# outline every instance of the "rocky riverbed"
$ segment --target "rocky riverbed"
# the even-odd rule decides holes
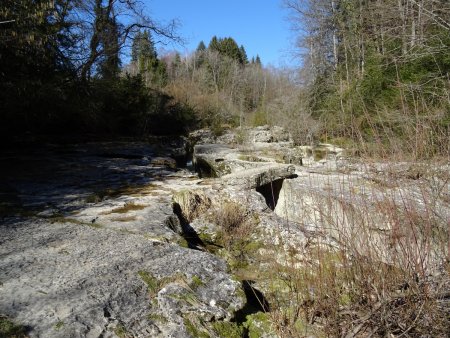
[[[311,247],[324,246],[330,250],[338,249],[345,239],[352,238],[361,254],[376,252],[378,260],[392,265],[410,261],[412,252],[393,256],[392,232],[396,230],[396,220],[386,211],[389,206],[402,204],[418,214],[429,211],[432,202],[436,231],[445,233],[445,226],[450,218],[448,164],[429,168],[401,163],[387,167],[385,163],[363,164],[347,157],[344,150],[332,145],[294,146],[283,129],[263,127],[244,131],[232,131],[218,138],[206,130],[195,132],[187,139],[141,142],[117,142],[44,146],[25,150],[4,152],[1,159],[0,313],[3,326],[32,337],[188,337],[277,336],[277,331],[267,320],[273,288],[268,271],[275,266],[304,267]],[[434,250],[422,263],[441,283],[449,283],[443,270],[443,251]],[[190,151],[194,157],[190,168]]]

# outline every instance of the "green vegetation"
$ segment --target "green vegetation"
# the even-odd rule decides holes
[[[24,327],[20,325],[18,325],[13,322],[6,317],[0,315],[0,337],[19,338],[25,338],[26,336],[26,331]]]
[[[210,338],[210,335],[206,329],[205,329],[201,326],[194,323],[188,318],[184,318],[184,324],[188,333],[192,335],[192,337],[205,338]]]
[[[182,247],[185,248],[189,248],[189,243],[184,237],[180,236],[177,241],[177,244]]]
[[[92,1],[87,4],[70,0],[47,1],[5,0],[0,3],[0,20],[2,27],[0,34],[0,100],[2,107],[0,134],[6,142],[12,136],[18,138],[26,136],[25,141],[33,136],[78,137],[89,134],[95,139],[112,135],[124,135],[141,136],[150,133],[176,134],[186,131],[194,122],[193,109],[176,101],[161,90],[167,76],[164,64],[157,57],[151,36],[151,31],[168,40],[177,40],[172,23],[162,27],[140,14],[139,4],[132,2],[114,2],[109,5],[99,0]],[[133,59],[131,64],[123,68],[120,57],[124,46],[133,41]]]
[[[221,338],[239,338],[244,337],[244,327],[240,326],[237,323],[233,322],[217,321],[212,324],[214,332]]]
[[[152,321],[154,322],[161,323],[166,323],[168,322],[167,318],[162,315],[158,314],[149,314],[148,318]]]
[[[243,325],[248,331],[248,338],[260,338],[263,334],[274,333],[271,328],[272,322],[268,314],[263,312],[259,312],[254,314],[246,316],[246,321]]]
[[[450,17],[450,8],[441,1],[409,1],[385,0],[375,1],[341,0],[326,1],[318,0],[283,0],[289,10],[293,26],[300,30],[303,37],[299,46],[307,51],[303,60],[305,77],[310,79],[301,90],[303,109],[321,123],[315,135],[323,141],[337,138],[350,139],[367,153],[385,156],[402,153],[417,158],[448,154],[448,145],[450,113],[449,88],[448,78],[450,70],[450,26],[446,18]]]
[[[60,320],[54,325],[55,330],[59,330],[59,329],[63,328],[64,324],[64,322]]]
[[[147,288],[149,292],[152,297],[156,295],[159,290],[163,287],[163,285],[158,279],[154,277],[149,273],[145,271],[141,270],[137,272],[139,273],[138,274],[143,281],[147,286]]]
[[[160,290],[166,285],[173,282],[181,282],[182,284],[186,284],[186,277],[184,274],[178,273],[171,276],[161,278],[157,278],[148,272],[143,270],[138,271],[138,275],[147,286],[148,291],[151,298],[155,297]]]
[[[190,287],[194,290],[204,285],[205,284],[201,279],[199,276],[194,275],[192,278],[190,285]]]
[[[176,294],[171,294],[170,297],[179,301],[185,302],[193,307],[197,307],[200,303],[200,302],[197,296],[194,292],[191,291],[187,291],[187,292]]]
[[[128,337],[128,333],[124,326],[120,324],[119,324],[115,327],[114,332],[119,338],[126,338]]]

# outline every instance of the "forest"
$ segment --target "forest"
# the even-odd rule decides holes
[[[137,1],[97,0],[86,1],[64,0],[4,0],[0,6],[0,99],[2,110],[0,133],[5,140],[73,134],[77,137],[145,136],[149,134],[181,134],[198,127],[211,127],[217,134],[227,127],[281,124],[288,128],[298,144],[325,141],[348,147],[362,147],[369,153],[381,148],[411,154],[417,158],[447,153],[450,117],[450,4],[444,0],[282,0],[297,39],[294,47],[300,66],[288,68],[263,67],[259,55],[248,57],[244,46],[238,44],[233,37],[214,37],[208,42],[199,42],[197,49],[186,56],[175,51],[158,54],[157,48],[160,41],[183,42],[178,34],[176,20],[163,25],[146,15],[143,7]]]

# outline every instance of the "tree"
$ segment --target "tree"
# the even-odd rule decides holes
[[[5,136],[25,131],[31,131],[45,125],[48,114],[60,108],[64,91],[69,87],[67,83],[76,78],[75,67],[70,58],[76,38],[72,33],[73,24],[69,22],[67,5],[65,1],[46,1],[6,0],[0,2],[0,67],[0,103],[2,120],[0,124],[0,135]]]
[[[134,38],[132,43],[131,58],[132,62],[138,62],[141,57],[145,59],[150,58],[156,59],[157,55],[153,40],[151,33],[147,30],[139,31]]]
[[[255,59],[255,64],[259,67],[261,67],[262,66],[260,57],[259,56],[258,54]]]
[[[100,35],[99,42],[103,45],[103,49],[104,53],[100,58],[98,68],[99,68],[99,72],[102,78],[111,80],[112,79],[117,78],[120,68],[119,46],[118,25],[114,17],[102,17],[102,14],[100,14],[98,20],[103,22],[97,24],[105,26],[99,28]]]
[[[128,92],[142,83],[136,79],[132,79],[128,82],[119,76],[121,66],[120,57],[124,49],[143,28],[163,38],[181,41],[175,34],[176,21],[164,26],[146,17],[138,2],[133,0],[32,0],[0,0],[0,100],[2,119],[0,126],[0,136],[7,137],[13,134],[18,136],[24,132],[64,132],[67,125],[73,131],[91,128],[99,130],[109,121],[113,124],[119,120],[121,114],[127,113],[127,106],[140,109],[145,106],[146,98],[136,91],[134,99]],[[157,64],[154,68],[160,83],[165,81],[165,64]],[[137,107],[132,100],[145,102]],[[118,99],[127,101],[119,105]]]
[[[231,37],[223,38],[218,38],[214,36],[209,43],[208,50],[216,51],[223,56],[229,57],[231,59],[237,61],[241,64],[245,64],[248,60],[247,61],[247,56],[245,50],[243,46],[239,47],[235,40]]]
[[[248,64],[249,61],[248,60],[247,54],[243,45],[241,45],[239,49],[240,51],[240,63],[246,65],[244,64]]]
[[[141,74],[143,77],[147,86],[152,86],[161,87],[165,85],[167,81],[167,68],[164,62],[160,61],[158,57],[150,30],[146,30],[138,33],[133,41],[132,48],[132,62],[136,69],[136,74]]]
[[[206,50],[206,46],[203,41],[200,41],[200,42],[197,47],[196,52],[202,52]]]
[[[304,67],[302,71],[307,79],[305,100],[313,116],[325,120],[326,135],[358,137],[370,141],[387,138],[391,140],[398,138],[399,145],[409,139],[425,139],[435,148],[443,139],[437,140],[435,136],[448,134],[448,122],[450,115],[448,108],[448,81],[442,80],[448,77],[450,70],[449,52],[450,48],[450,24],[446,18],[450,16],[450,7],[440,0],[425,1],[421,0],[285,0],[284,5],[290,10],[292,27],[298,32],[298,46]],[[428,135],[426,130],[435,130]]]
[[[134,0],[88,0],[79,2],[74,1],[74,7],[73,14],[79,28],[78,34],[82,37],[80,44],[80,53],[82,57],[78,55],[82,77],[86,79],[90,78],[100,60],[105,59],[105,54],[110,53],[109,46],[102,43],[110,38],[106,37],[112,33],[117,36],[117,45],[114,49],[119,49],[119,52],[138,35],[143,29],[154,33],[163,38],[169,39],[173,41],[181,41],[181,39],[174,34],[177,27],[177,21],[172,21],[164,26],[145,16],[139,2]],[[94,18],[93,22],[89,18]],[[109,29],[114,26],[114,29]]]

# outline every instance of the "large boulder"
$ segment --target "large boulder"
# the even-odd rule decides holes
[[[289,142],[291,138],[288,132],[284,128],[277,126],[270,127],[266,125],[267,126],[262,126],[249,129],[246,131],[248,132],[250,141],[257,143],[262,143],[283,142]]]

